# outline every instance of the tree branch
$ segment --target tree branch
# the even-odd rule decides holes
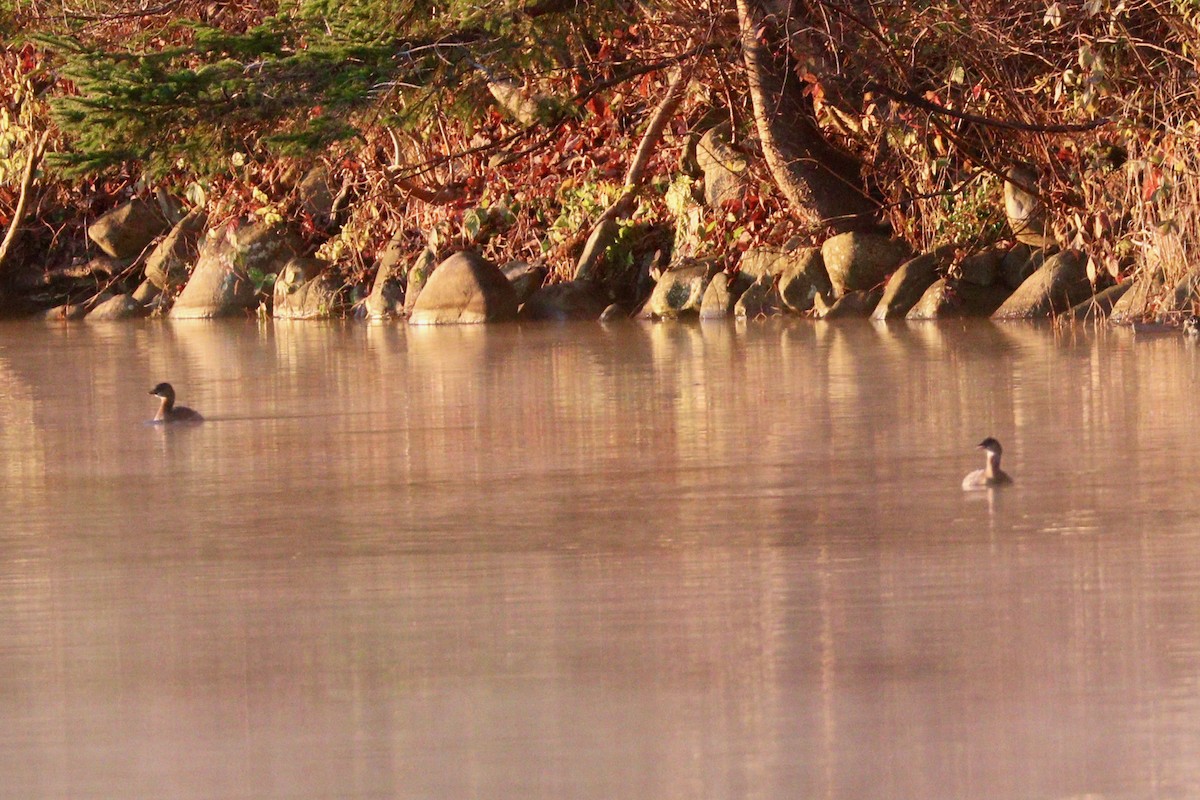
[[[1109,124],[1113,121],[1106,117],[1100,117],[1089,122],[1083,123],[1052,125],[1048,124],[1026,123],[991,118],[950,109],[930,101],[915,92],[907,91],[898,91],[877,82],[873,82],[864,87],[864,91],[875,91],[895,101],[916,107],[934,114],[938,114],[985,126],[1009,130],[1043,133],[1072,133],[1089,131]]]
[[[0,272],[3,271],[5,261],[24,217],[35,172],[45,152],[51,131],[47,129],[36,142],[31,143],[30,154],[21,181],[18,200],[7,232],[3,240],[0,244]]]

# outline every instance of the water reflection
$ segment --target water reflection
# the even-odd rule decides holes
[[[1197,794],[1200,529],[1194,524],[1197,349],[1173,338],[989,324],[816,324],[776,321],[750,325],[406,327],[393,325],[152,322],[126,326],[4,326],[0,346],[1,513],[0,772],[12,797],[827,797],[1183,797]],[[1015,487],[964,496],[958,481],[978,464],[973,444],[989,433],[1003,439]],[[168,378],[210,421],[181,430],[141,424],[154,413],[146,388]]]

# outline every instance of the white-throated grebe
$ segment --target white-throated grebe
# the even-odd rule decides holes
[[[963,490],[983,489],[1012,484],[1012,478],[1000,468],[1002,448],[999,442],[995,438],[987,437],[977,447],[986,451],[986,460],[985,467],[971,472],[963,479],[962,486]]]
[[[1193,314],[1186,318],[1183,324],[1183,333],[1189,337],[1200,337],[1200,316]]]
[[[161,404],[153,422],[163,423],[184,422],[198,422],[203,421],[203,417],[196,411],[188,407],[175,405],[175,392],[170,383],[162,382],[150,390],[149,394],[161,398]]]

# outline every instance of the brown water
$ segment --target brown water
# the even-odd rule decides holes
[[[0,798],[597,798],[1193,798],[1200,795],[1200,350],[1177,337],[991,325],[766,324],[408,329],[400,326],[164,323],[0,328]],[[960,477],[983,462],[973,445],[988,434],[1001,438],[1016,485],[996,494],[963,495]],[[210,420],[197,428],[151,427],[149,387],[165,379]]]

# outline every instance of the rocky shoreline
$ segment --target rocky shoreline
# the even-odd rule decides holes
[[[136,197],[100,217],[88,229],[88,238],[103,254],[84,264],[49,271],[12,289],[29,315],[58,320],[112,320],[157,315],[190,320],[256,314],[282,319],[322,319],[345,316],[406,319],[411,324],[485,323],[513,320],[593,320],[632,316],[650,319],[760,317],[786,313],[825,320],[853,317],[919,320],[971,317],[1005,319],[1108,320],[1119,323],[1152,320],[1165,325],[1180,324],[1194,309],[1200,280],[1194,272],[1172,287],[1153,277],[1119,283],[1094,269],[1083,250],[1061,247],[1050,238],[1039,202],[1018,187],[1028,176],[1015,167],[1004,194],[1012,239],[973,252],[951,245],[916,254],[906,242],[877,231],[853,231],[833,235],[817,247],[797,243],[746,249],[731,269],[725,257],[704,255],[684,223],[678,226],[668,260],[661,249],[641,259],[634,269],[599,271],[569,280],[549,281],[546,267],[517,261],[500,267],[470,249],[440,257],[436,241],[414,256],[402,252],[397,240],[380,254],[371,286],[347,287],[331,277],[330,264],[304,253],[304,242],[281,222],[230,220],[211,226],[203,209],[184,210],[181,203],[162,193],[152,199]],[[722,203],[719,179],[706,176],[705,199],[710,206]],[[318,191],[309,201],[315,214],[325,214]],[[86,300],[53,302],[54,297],[86,296]],[[1140,274],[1161,275],[1163,270],[1142,270]],[[709,168],[730,171],[715,161]]]

